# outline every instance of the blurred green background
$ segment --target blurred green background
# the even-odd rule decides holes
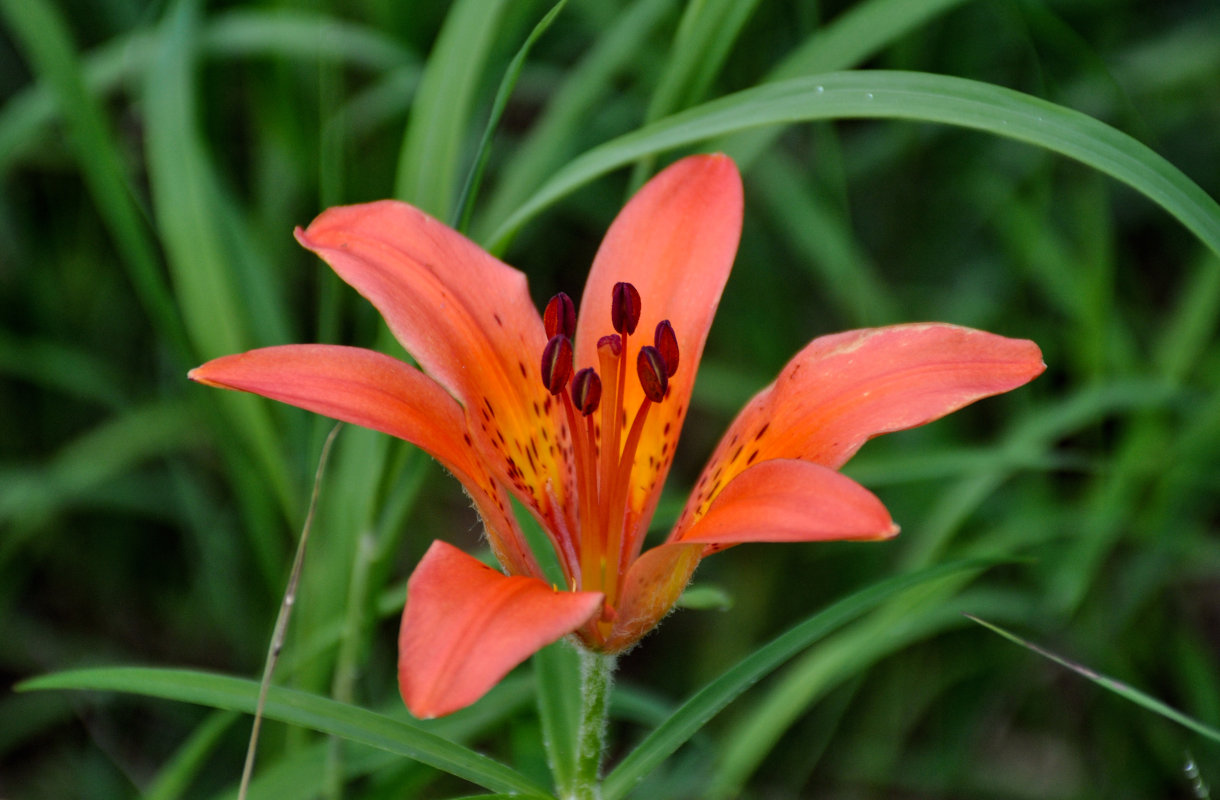
[[[1006,566],[910,592],[816,646],[738,700],[636,792],[638,797],[863,798],[1187,798],[1220,784],[1220,748],[970,623],[962,611],[990,619],[1147,691],[1211,725],[1220,724],[1220,355],[1216,347],[1220,268],[1215,252],[1150,197],[1054,151],[954,125],[880,119],[797,123],[713,136],[592,177],[509,230],[502,223],[582,153],[669,115],[776,79],[843,69],[919,70],[1005,86],[1093,116],[1151,147],[1213,197],[1220,195],[1220,13],[1213,0],[866,0],[858,3],[761,0],[571,0],[531,50],[494,136],[468,232],[527,273],[539,304],[559,289],[577,296],[601,235],[634,185],[684,152],[720,149],[739,159],[747,192],[742,246],[710,339],[683,441],[656,527],[661,535],[733,413],[812,337],[844,328],[937,319],[1038,341],[1050,370],[1032,385],[924,428],[871,442],[846,470],[880,495],[904,530],[894,543],[739,547],[703,563],[695,583],[719,589],[732,605],[678,612],[622,662],[610,764],[676,703],[765,641],[835,599],[887,576],[969,554],[1007,557]],[[290,235],[328,205],[397,196],[452,221],[503,74],[550,2],[0,0],[0,767],[2,797],[226,797],[239,778],[249,718],[115,693],[10,692],[19,679],[72,667],[115,664],[182,665],[258,676],[329,422],[300,411],[187,383],[186,370],[210,357],[273,343],[325,341],[395,349],[375,312]],[[406,574],[434,537],[478,549],[478,524],[456,484],[417,451],[350,426],[341,432],[324,482],[300,599],[276,681],[405,718],[395,684],[395,633]],[[442,797],[470,787],[385,754],[273,723],[264,728],[257,797]],[[470,713],[442,722],[439,730],[545,777],[528,666]],[[1102,147],[1081,128],[1083,152]]]

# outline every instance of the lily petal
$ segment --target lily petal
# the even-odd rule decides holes
[[[506,576],[448,544],[438,541],[433,543],[410,578],[399,640],[399,685],[406,705],[417,717],[430,718],[447,714],[474,703],[516,666],[538,650],[580,627],[601,609],[604,599],[601,593],[560,591],[535,578]]]
[[[740,176],[732,160],[722,154],[686,157],[656,175],[628,202],[609,229],[596,256],[583,296],[575,341],[577,366],[598,366],[596,344],[599,337],[611,332],[611,292],[617,282],[630,282],[640,292],[642,311],[636,334],[630,337],[624,362],[631,367],[623,405],[628,417],[624,429],[628,428],[644,396],[634,371],[640,346],[652,344],[656,324],[668,318],[676,334],[681,363],[675,376],[670,377],[668,399],[651,410],[635,458],[631,504],[647,520],[669,469],[707,334],[736,253],[742,225],[743,194]]]
[[[732,479],[717,496],[706,513],[681,537],[681,542],[704,542],[716,551],[729,545],[747,542],[776,542],[885,539],[897,535],[898,529],[887,510],[878,498],[858,483],[828,467],[793,459],[773,459],[756,464]]]
[[[540,358],[546,340],[542,322],[531,300],[524,275],[494,258],[457,232],[415,208],[394,200],[328,209],[296,235],[301,244],[315,252],[377,308],[398,340],[427,373],[445,388],[466,408],[469,431],[497,478],[544,518],[553,514],[552,493],[562,508],[570,488],[565,446],[547,432],[566,431],[561,415],[541,383]]]
[[[632,564],[624,581],[621,598],[612,630],[606,639],[603,650],[613,654],[633,645],[671,610],[688,583],[703,554],[705,548],[702,544],[666,543],[645,552]]]
[[[207,385],[245,391],[404,439],[429,453],[458,478],[470,494],[486,526],[495,555],[507,569],[523,574],[541,575],[509,508],[504,492],[486,470],[472,448],[463,411],[456,401],[436,382],[413,367],[393,357],[367,349],[330,345],[283,345],[221,357],[190,371],[188,378]]]
[[[925,424],[980,399],[1011,390],[1033,379],[1045,369],[1039,348],[1031,341],[1012,339],[972,329],[942,324],[911,324],[853,331],[816,338],[790,361],[773,384],[761,391],[740,413],[713,454],[670,538],[684,538],[683,532],[706,511],[719,492],[750,466],[771,459],[800,459],[837,470],[871,437]]]

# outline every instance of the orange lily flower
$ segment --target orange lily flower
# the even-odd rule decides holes
[[[446,714],[474,702],[532,652],[571,633],[592,651],[610,654],[630,648],[669,612],[703,556],[740,543],[885,539],[899,530],[875,495],[836,471],[872,436],[921,425],[981,398],[1011,390],[1043,372],[1041,353],[1034,343],[944,324],[903,325],[836,334],[812,341],[746,406],[717,447],[667,540],[644,550],[644,539],[673,457],[708,330],[735,256],[742,223],[742,185],[734,162],[722,155],[686,157],[654,177],[621,211],[597,253],[579,309],[561,293],[538,315],[523,276],[418,209],[393,200],[329,209],[295,236],[373,304],[420,368],[372,350],[328,345],[286,345],[222,357],[191,371],[190,378],[205,384],[252,392],[408,440],[431,454],[463,484],[483,520],[489,544],[507,576],[442,541],[433,543],[410,578],[400,637],[400,685],[407,707],[421,718]],[[511,511],[510,495],[530,510],[549,538],[568,585],[548,584]]]

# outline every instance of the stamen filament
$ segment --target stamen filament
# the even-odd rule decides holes
[[[590,586],[593,577],[600,574],[596,530],[593,523],[596,518],[597,477],[595,457],[583,437],[579,435],[578,417],[568,391],[560,393],[570,431],[576,460],[577,484],[576,491],[580,499],[578,511],[579,518],[578,525],[580,533],[579,560],[579,581],[586,590],[596,591],[596,586]]]
[[[602,568],[608,575],[603,576],[603,585],[609,587],[617,583],[618,557],[615,543],[621,543],[621,531],[614,528],[614,519],[618,519],[621,527],[622,514],[616,514],[612,504],[616,496],[615,488],[620,467],[620,445],[623,421],[622,403],[625,398],[625,388],[628,357],[628,334],[625,329],[621,334],[621,349],[618,357],[616,387],[613,404],[605,407],[611,414],[611,424],[609,437],[607,437],[606,418],[603,414],[603,434],[601,458],[603,472],[601,476],[601,497],[610,502],[603,504],[602,527],[602,539],[603,547]],[[617,602],[617,595],[607,594]]]
[[[608,540],[606,549],[607,559],[612,561],[607,571],[609,576],[604,589],[609,600],[613,605],[618,603],[618,578],[624,566],[624,544],[633,544],[624,541],[623,535],[631,473],[645,421],[653,402],[645,396],[636,414],[626,440],[621,458],[614,473],[612,489],[605,504],[609,511],[609,517],[607,522]]]
[[[604,547],[606,540],[606,525],[608,513],[605,503],[610,497],[613,477],[619,453],[616,429],[622,412],[620,407],[623,390],[623,376],[622,371],[625,354],[621,346],[622,340],[618,335],[602,337],[598,344],[598,352],[602,376],[604,376],[601,410],[600,479],[598,526],[599,544]]]

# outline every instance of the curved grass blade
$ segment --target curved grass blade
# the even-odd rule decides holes
[[[1042,647],[1022,638],[999,626],[969,614],[964,614],[965,617],[1001,636],[1084,677],[1102,687],[1148,710],[1187,728],[1192,731],[1216,742],[1220,742],[1220,729],[1209,726],[1188,716],[1157,699],[1127,684],[1095,671],[1083,665],[1058,655]]]
[[[767,83],[811,75],[854,68],[922,25],[964,3],[969,0],[865,0],[846,9],[818,30],[799,47],[786,56],[765,78]],[[713,150],[731,153],[743,171],[777,139],[781,132],[778,127],[739,132],[714,144]]]
[[[668,49],[668,57],[649,102],[644,122],[649,123],[703,100],[711,82],[720,75],[727,57],[758,4],[757,0],[696,0],[688,3],[674,38]],[[629,185],[633,194],[654,170],[653,159],[647,158],[636,164]]]
[[[652,33],[675,4],[676,0],[636,0],[629,4],[622,4],[611,25],[600,33],[587,54],[570,69],[524,137],[515,142],[512,157],[498,166],[496,182],[472,227],[475,239],[483,239],[514,211],[516,207],[560,165],[581,148],[580,143],[589,139],[589,120],[615,93],[615,77],[629,72]]]
[[[667,118],[594,148],[570,162],[502,224],[489,243],[490,250],[500,253],[520,226],[558,199],[595,178],[644,156],[700,142],[717,136],[753,128],[822,119],[879,118],[941,123],[979,130],[1039,146],[1089,165],[1142,193],[1170,213],[1214,252],[1220,255],[1220,205],[1172,164],[1132,137],[1082,113],[1020,92],[976,81],[932,74],[880,70],[876,71],[833,73],[779,82],[741,91]]]
[[[837,602],[807,619],[752,653],[690,698],[668,719],[657,728],[606,777],[603,784],[603,800],[620,800],[643,778],[698,732],[709,720],[750,687],[816,641],[873,609],[900,591],[947,576],[980,571],[1001,562],[1001,559],[972,559],[953,562],[908,574],[900,575],[872,585]]]
[[[516,770],[417,726],[352,705],[341,703],[321,696],[279,687],[269,688],[264,717],[339,737],[405,756],[497,792],[549,796],[546,790]],[[18,684],[18,690],[77,689],[116,691],[198,704],[215,708],[253,713],[258,701],[259,685],[258,681],[190,670],[129,667],[108,667],[67,671],[31,679]]]
[[[508,66],[497,90],[493,105],[472,165],[458,200],[455,228],[463,233],[468,229],[470,218],[490,149],[491,140],[513,90],[519,78],[526,59],[535,42],[551,25],[568,1],[559,0],[545,16],[537,23]]]
[[[505,0],[457,0],[451,7],[425,67],[405,134],[398,167],[394,195],[441,219],[449,218],[453,206],[458,165],[469,128],[468,123],[483,66],[499,31]]]

